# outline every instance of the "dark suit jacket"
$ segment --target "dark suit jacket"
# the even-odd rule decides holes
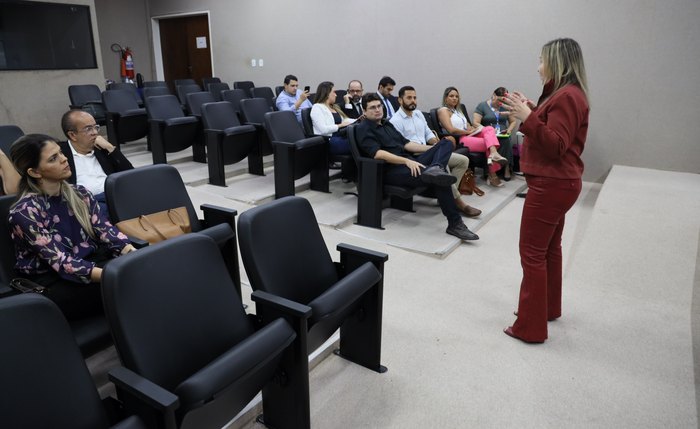
[[[355,105],[354,103],[350,103],[352,104],[352,108],[346,108],[344,103],[341,106],[341,108],[346,115],[350,118],[353,119],[357,119],[362,113],[359,109],[360,107]]]
[[[388,95],[390,96],[386,97],[391,104],[394,110],[394,112],[398,112],[399,108],[400,108],[400,104],[397,97],[396,97],[392,95]],[[387,115],[386,108],[382,109],[384,110],[383,118],[387,118]],[[383,100],[381,104],[384,104]]]
[[[95,150],[95,156],[106,175],[121,171],[129,170],[135,168],[128,160],[116,147],[112,153],[108,153],[106,150],[95,147],[94,152]],[[68,181],[72,184],[76,184],[77,178],[74,158],[68,141],[59,142],[59,145],[70,166],[72,174]]]

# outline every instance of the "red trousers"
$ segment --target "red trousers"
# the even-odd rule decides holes
[[[514,334],[525,341],[541,342],[547,339],[547,321],[561,317],[562,277],[562,262],[561,239],[566,213],[573,205],[581,192],[581,179],[560,179],[532,176],[526,176],[528,189],[521,220],[519,247],[523,277],[521,284],[518,309],[518,317],[512,328]]]

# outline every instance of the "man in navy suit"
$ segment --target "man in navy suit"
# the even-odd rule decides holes
[[[385,76],[380,79],[377,92],[380,97],[384,110],[383,119],[390,119],[399,110],[400,106],[398,99],[391,94],[396,84],[396,83],[390,76]]]
[[[104,194],[104,183],[107,175],[115,172],[133,169],[132,165],[120,151],[98,134],[100,127],[96,122],[92,115],[81,110],[70,110],[64,114],[61,120],[62,129],[69,141],[58,143],[64,155],[68,161],[72,174],[68,181],[73,184],[77,184],[83,186],[93,194],[100,205],[101,209],[106,212],[106,202]]]

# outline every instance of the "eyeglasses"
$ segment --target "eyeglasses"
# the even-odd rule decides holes
[[[382,105],[381,104],[377,104],[375,105],[369,106],[365,109],[368,110],[380,110],[382,109]]]
[[[362,93],[363,90],[361,89],[357,89],[355,90],[351,89],[346,92],[351,93]]]
[[[101,127],[100,125],[90,125],[85,127],[81,130],[80,130],[76,132],[81,132],[87,134],[93,133],[94,132],[98,133]]]

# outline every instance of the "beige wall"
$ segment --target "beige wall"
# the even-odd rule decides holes
[[[107,0],[95,0],[95,7],[100,35],[99,45],[103,54],[104,76],[105,80],[109,79],[120,82],[120,55],[111,51],[111,45],[116,43],[125,48],[130,47],[132,52],[135,66],[135,72],[143,75],[145,80],[152,80],[152,53],[149,28],[148,5],[146,0],[123,0],[119,1]]]
[[[563,2],[552,0],[504,0],[495,3],[458,0],[427,1],[407,0],[300,1],[222,0],[149,0],[151,16],[210,10],[215,73],[225,81],[252,80],[259,85],[277,86],[286,73],[295,73],[303,84],[314,86],[323,80],[332,80],[342,89],[352,77],[363,81],[366,89],[375,89],[380,76],[389,74],[400,84],[411,84],[418,89],[419,108],[437,107],[443,89],[451,84],[459,87],[464,101],[471,109],[499,85],[521,90],[535,99],[540,91],[536,70],[540,46],[550,39],[566,36],[576,38],[583,46],[591,91],[591,126],[585,154],[586,180],[599,180],[614,164],[700,173],[700,152],[695,124],[700,116],[700,25],[700,3],[696,0],[676,0],[669,2],[642,0]],[[264,58],[264,68],[251,68],[251,58]]]
[[[104,88],[104,78],[102,70],[102,56],[98,42],[100,35],[98,29],[93,0],[71,0],[71,3],[90,6],[93,33],[96,44],[95,48],[98,68],[94,69],[70,70],[4,71],[0,71],[0,124],[14,124],[19,126],[27,133],[46,133],[57,138],[64,137],[60,128],[60,117],[68,108],[70,102],[67,89],[70,84],[85,84],[92,83]],[[65,1],[43,0],[49,2],[67,2]]]

